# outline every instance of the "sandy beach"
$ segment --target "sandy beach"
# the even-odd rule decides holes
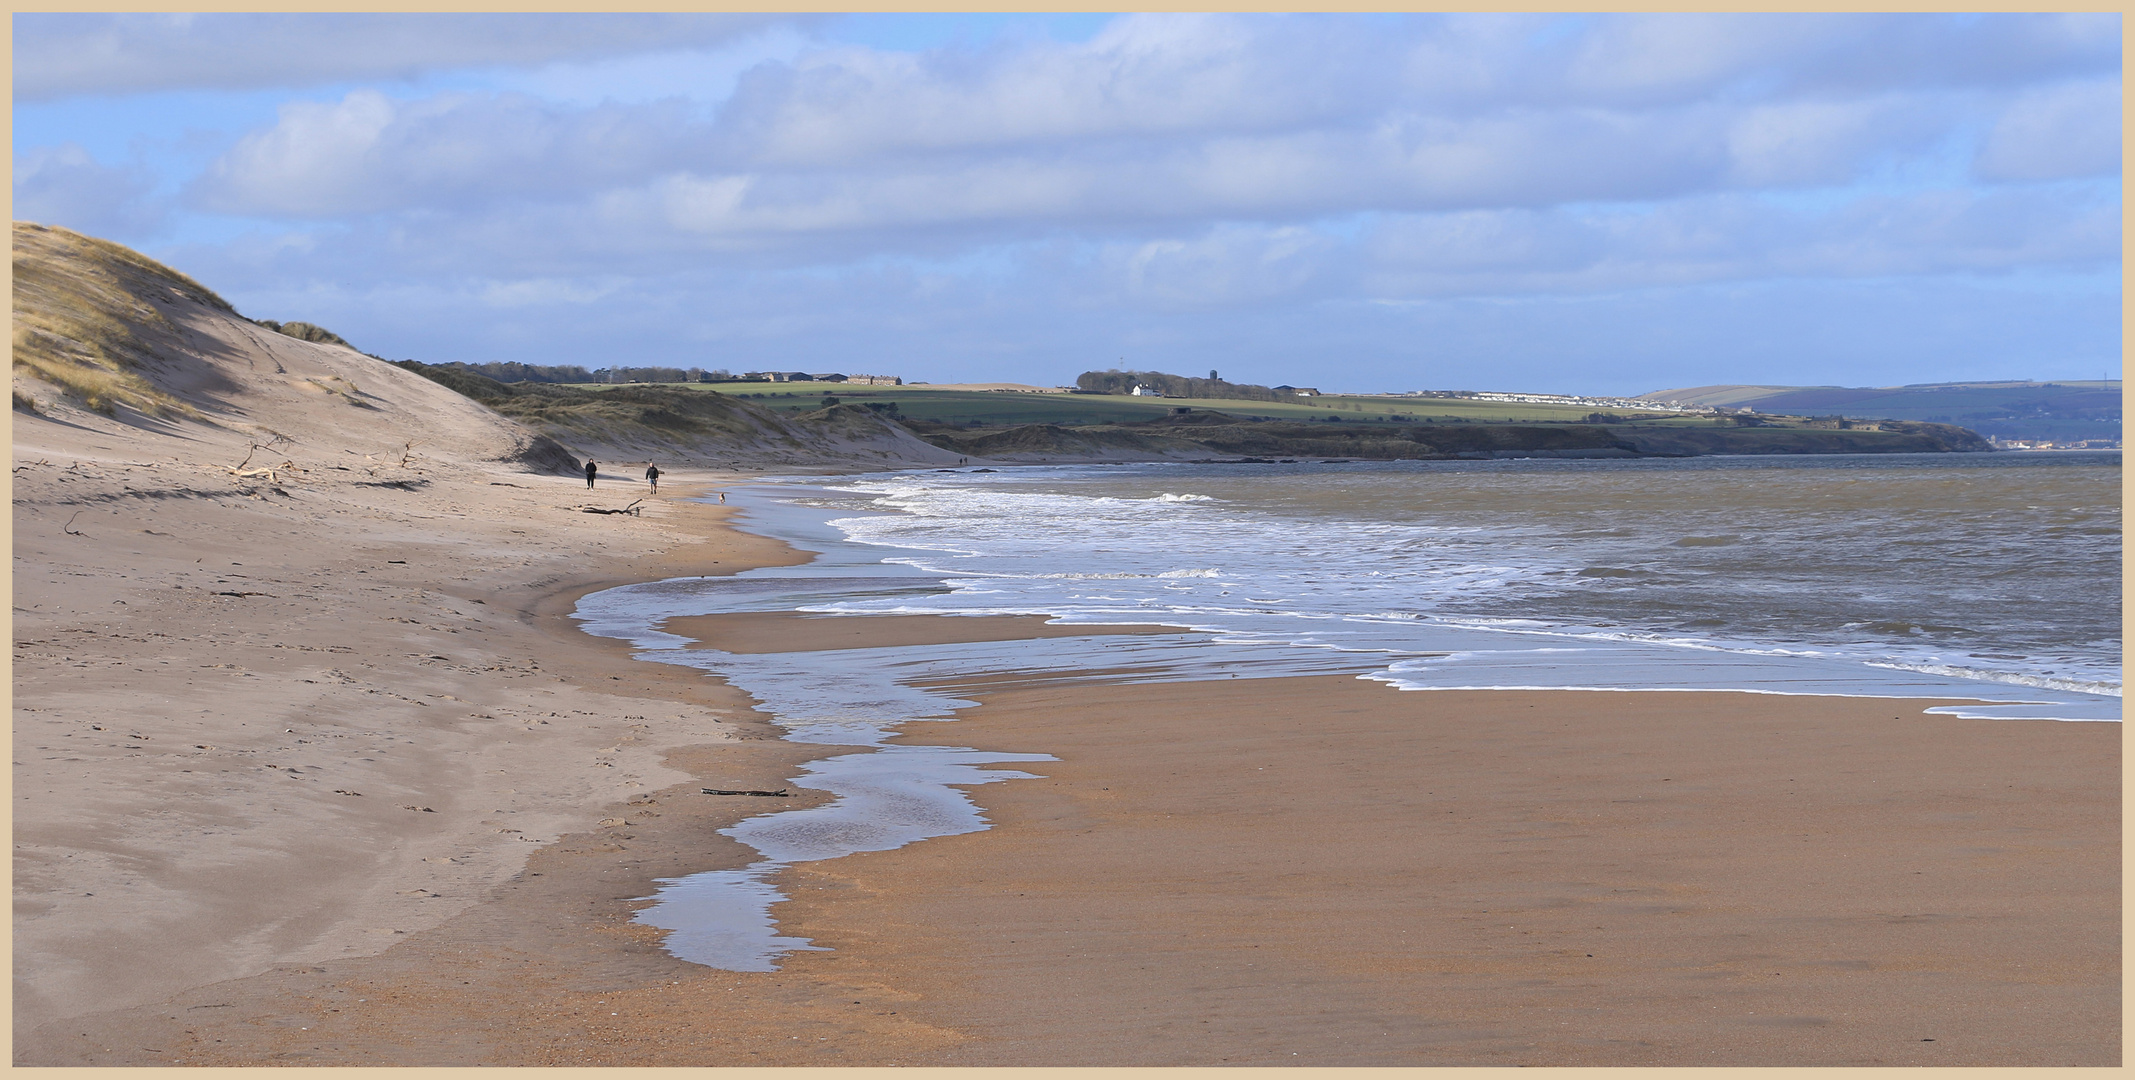
[[[77,1019],[138,1008],[202,986],[297,965],[377,955],[478,905],[566,835],[594,836],[634,798],[689,777],[663,756],[681,747],[732,746],[718,767],[752,780],[770,731],[743,696],[703,678],[632,660],[617,643],[581,635],[567,616],[578,594],[615,583],[792,561],[801,556],[770,541],[717,528],[729,510],[683,499],[732,475],[672,467],[661,497],[612,463],[591,491],[582,478],[543,475],[513,461],[527,432],[428,381],[347,350],[290,339],[176,296],[164,380],[194,390],[203,419],[116,418],[59,406],[13,419],[14,1023],[16,1063],[79,1061]],[[116,1039],[108,1061],[142,1061],[134,1039]],[[586,514],[582,507],[618,509],[642,498],[637,514]]]
[[[391,490],[340,495],[303,487],[287,501],[128,498],[124,485],[154,491],[150,469],[74,461],[26,467],[18,455],[15,604],[16,1050],[26,1051],[39,1025],[59,1017],[129,1005],[276,964],[376,953],[397,936],[439,923],[519,871],[529,850],[608,815],[598,810],[679,777],[660,757],[674,746],[767,736],[740,694],[645,663],[574,631],[566,615],[576,595],[610,582],[784,555],[750,536],[683,527],[693,513],[712,520],[723,511],[670,501],[641,518],[600,518],[557,508],[576,497],[569,484],[516,473],[508,482],[440,480],[420,495]],[[106,501],[24,507],[48,483],[73,500],[100,487],[114,492]]]
[[[310,950],[192,969],[117,1009],[82,1008],[17,1035],[17,1061],[57,1064],[1114,1065],[2110,1064],[2118,1060],[2118,728],[2112,725],[1969,721],[1920,714],[1932,702],[1673,693],[1397,692],[1376,683],[1329,677],[1141,686],[969,687],[981,704],[959,722],[915,724],[906,741],[1055,754],[1034,779],[987,786],[977,796],[995,828],[786,871],[780,926],[833,951],[792,955],[776,973],[721,972],[667,957],[657,931],[630,921],[661,878],[746,863],[749,852],[714,831],[764,808],[760,799],[706,797],[699,786],[778,787],[816,749],[777,741],[740,711],[720,716],[722,741],[645,740],[634,772],[546,797],[555,840],[476,859],[385,814],[377,829],[414,857],[373,865],[425,894],[374,887],[376,907],[336,914]],[[626,712],[610,736],[684,701],[724,704],[718,681],[628,660],[557,630],[544,645],[579,658],[556,692]],[[929,634],[1003,640],[1019,620],[942,619]],[[194,879],[195,903],[231,902],[257,881]],[[594,747],[555,763],[557,771],[603,769]],[[436,809],[463,816],[499,795],[493,788]],[[213,952],[213,921],[202,915],[185,943]],[[525,610],[556,612],[576,588],[534,599]],[[915,632],[902,620],[881,621],[885,646]],[[288,868],[333,880],[323,861]]]
[[[967,1065],[1923,1065],[2116,1064],[2119,1057],[2118,726],[1923,717],[1919,701],[1690,693],[1402,692],[1345,677],[1106,688],[1027,688],[986,695],[965,722],[921,725],[911,741],[1054,753],[1061,761],[1018,766],[1046,777],[981,789],[994,830],[799,867],[782,925],[840,951],[796,956],[789,970],[867,974],[920,993],[928,1020],[974,1036],[931,1061]]]
[[[2127,21],[2119,10],[1603,12],[940,10],[41,10],[13,14],[11,1064],[20,1067],[737,1069],[2121,1068],[2123,1053]]]
[[[911,724],[905,739],[1058,757],[974,792],[993,829],[785,871],[780,927],[829,948],[743,975],[675,960],[637,916],[662,879],[748,864],[754,853],[717,832],[775,803],[702,791],[792,788],[781,809],[828,797],[791,783],[804,760],[851,750],[786,743],[748,696],[690,668],[642,662],[569,618],[578,597],[606,585],[801,562],[801,552],[728,528],[728,508],[688,500],[744,475],[671,465],[659,498],[614,454],[598,487],[514,465],[525,431],[411,373],[207,313],[180,323],[184,348],[215,361],[217,423],[16,416],[14,471],[15,1064],[139,1065],[2112,1064],[2119,1058],[2119,726],[1924,716],[1930,702],[1690,693],[1413,692],[1334,676],[1133,686],[1001,676],[957,688],[979,704],[954,724]],[[675,619],[669,628],[730,651],[848,649],[1110,632],[1022,618],[771,615]]]

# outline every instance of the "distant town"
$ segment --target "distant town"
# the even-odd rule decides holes
[[[2081,450],[2122,449],[2122,440],[2117,438],[2107,439],[2054,440],[2042,439],[2034,440],[2006,439],[1989,436],[1987,440],[1999,450]]]

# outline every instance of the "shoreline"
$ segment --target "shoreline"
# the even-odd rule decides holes
[[[1414,689],[1558,689],[1775,692],[1819,696],[1861,694],[1892,698],[1963,698],[1967,714],[2007,719],[2050,718],[2076,722],[2118,720],[2121,712],[2117,663],[2109,677],[2096,670],[2095,647],[2062,664],[2048,649],[2025,664],[1999,666],[1993,661],[2027,659],[1995,651],[2030,652],[2026,642],[1928,640],[1899,621],[1885,637],[1827,626],[1794,634],[1685,629],[1672,623],[1703,615],[1696,625],[1725,623],[1743,616],[1739,608],[1634,611],[1622,625],[1572,604],[1528,610],[1519,603],[1489,619],[1458,603],[1442,618],[1432,609],[1398,614],[1414,621],[1396,622],[1332,600],[1328,609],[1300,613],[1334,617],[1324,623],[1280,619],[1292,609],[1254,611],[1215,588],[1267,589],[1239,595],[1278,597],[1264,604],[1291,604],[1282,575],[1255,571],[1260,548],[1230,555],[1244,566],[1232,565],[1218,550],[1195,548],[1193,567],[1225,565],[1240,575],[1202,593],[1169,593],[1129,586],[1096,598],[1067,598],[1019,579],[1032,552],[996,534],[1016,524],[989,512],[955,509],[989,490],[983,480],[928,480],[914,471],[920,494],[905,493],[923,526],[901,530],[892,511],[886,523],[861,523],[856,541],[839,546],[826,522],[851,510],[788,506],[759,523],[766,532],[817,547],[830,542],[834,563],[889,554],[936,575],[1012,579],[977,590],[978,600],[949,596],[917,602],[916,609],[962,616],[960,608],[997,606],[1083,626],[1135,625],[1149,617],[1194,632],[1246,634],[1261,642],[1290,640],[1305,658],[1324,646],[1361,653],[1388,650],[1387,680]],[[1185,572],[1158,557],[1109,563],[1084,541],[1068,544],[1074,557],[1050,569],[1073,571],[1064,576],[1166,577]],[[947,540],[925,527],[926,519],[969,512],[981,537],[969,563],[935,554]],[[1165,472],[1161,483],[1100,485],[1096,492],[1131,504],[1143,493],[1165,490],[1182,477]],[[852,613],[882,618],[898,606],[855,594]],[[1622,556],[1616,553],[1562,555],[1560,571]],[[1212,486],[1185,489],[1256,507],[1249,494]],[[1585,653],[1538,664],[1528,659],[1539,650]],[[1064,481],[1042,488],[1055,494],[1081,490]],[[1297,665],[1299,673],[1332,670],[1307,660]],[[1905,618],[1932,623],[1938,617],[1913,611]],[[829,493],[850,499],[855,493],[833,485]],[[1433,664],[1412,663],[1425,657],[1456,658]],[[1620,576],[1622,571],[1604,566],[1597,576]],[[941,507],[927,501],[930,493],[946,496]],[[1157,534],[1123,533],[1145,543]],[[1213,484],[1244,482],[1243,473]],[[861,485],[878,493],[898,486]],[[1076,536],[1070,519],[1062,518],[1063,529]]]

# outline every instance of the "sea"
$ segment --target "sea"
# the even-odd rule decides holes
[[[697,667],[748,692],[793,740],[854,748],[813,762],[794,782],[837,795],[819,808],[761,814],[727,831],[764,854],[756,865],[667,881],[639,920],[665,928],[676,956],[734,970],[767,970],[810,943],[776,932],[776,872],[788,864],[985,828],[969,789],[1031,775],[1005,766],[1047,757],[892,743],[895,724],[955,716],[959,681],[1008,675],[1031,681],[1161,681],[1339,674],[1385,683],[1389,692],[1497,688],[1742,692],[1944,699],[1925,712],[1999,721],[2118,721],[2121,717],[2121,464],[2119,451],[1644,459],[1077,465],[907,470],[855,476],[779,478],[727,489],[739,526],[815,553],[808,565],[622,586],[585,597],[576,613],[587,631],[631,641],[645,660]],[[792,610],[822,615],[1042,615],[1061,623],[1179,627],[1183,632],[788,654],[725,654],[659,629],[673,615]]]

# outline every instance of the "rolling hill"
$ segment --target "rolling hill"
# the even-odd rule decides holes
[[[1758,412],[1957,424],[1994,438],[2067,441],[2121,438],[2121,383],[2115,380],[2056,382],[2015,381],[1924,384],[1877,388],[1824,386],[1719,385],[1657,391],[1639,396],[1652,401],[1674,401],[1733,409],[1750,408]]]

